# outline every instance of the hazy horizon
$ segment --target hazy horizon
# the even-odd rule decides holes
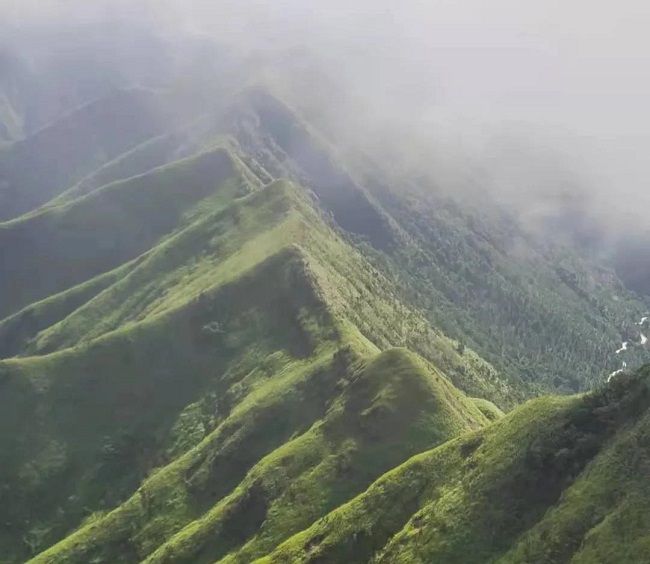
[[[489,173],[486,184],[508,200],[562,198],[569,194],[591,199],[584,208],[604,222],[627,224],[631,215],[636,225],[648,229],[643,209],[650,201],[645,184],[649,169],[645,155],[650,149],[650,116],[644,107],[650,95],[650,51],[645,32],[650,24],[650,8],[639,1],[607,6],[581,1],[532,5],[506,0],[485,4],[475,0],[460,4],[452,2],[319,2],[306,5],[297,1],[265,2],[168,1],[158,2],[18,2],[3,2],[4,21],[19,34],[31,26],[83,25],[92,22],[129,22],[145,25],[170,38],[195,33],[216,40],[262,76],[270,76],[316,115],[322,115],[340,138],[349,137],[359,144],[382,145],[390,137],[418,167],[436,163],[438,176],[445,179],[464,163]]]

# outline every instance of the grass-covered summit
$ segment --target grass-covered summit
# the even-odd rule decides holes
[[[46,550],[44,561],[135,561],[177,550],[175,539],[191,538],[190,547],[207,558],[241,552],[242,561],[264,553],[364,489],[376,478],[409,456],[488,422],[485,404],[469,399],[451,381],[475,395],[504,399],[508,390],[492,368],[469,350],[459,353],[456,344],[428,326],[423,318],[400,302],[391,283],[345,242],[301,187],[283,180],[264,185],[235,153],[218,148],[45,208],[3,225],[7,237],[47,230],[48,236],[28,239],[54,253],[66,253],[65,241],[77,241],[88,260],[64,254],[50,264],[51,280],[42,262],[16,260],[15,272],[41,268],[45,283],[37,289],[44,298],[18,311],[0,323],[7,359],[0,362],[0,427],[3,534],[0,540],[11,563]],[[16,296],[5,307],[18,309],[28,289],[15,285]],[[102,237],[90,237],[84,219],[103,226]]]
[[[343,235],[394,284],[401,300],[424,315],[428,324],[477,351],[504,375],[512,392],[509,406],[538,393],[585,391],[618,367],[612,346],[634,336],[634,323],[647,309],[647,304],[625,288],[612,271],[582,256],[580,250],[537,239],[526,226],[491,201],[478,205],[454,197],[454,191],[438,187],[428,176],[402,171],[398,149],[393,158],[373,159],[338,139],[328,139],[288,106],[261,87],[234,93],[225,89],[207,105],[203,102],[194,110],[167,93],[129,90],[91,102],[21,141],[0,150],[0,177],[5,163],[7,178],[0,189],[40,195],[22,208],[27,213],[66,206],[115,182],[123,182],[221,146],[228,147],[263,184],[282,178],[292,180],[313,194],[317,208],[329,216]],[[29,147],[39,145],[39,135],[58,140],[57,130],[67,131],[82,146],[76,162],[56,155],[68,145],[55,142],[36,152]],[[129,140],[114,139],[113,123],[105,127],[105,116],[118,111],[122,115],[138,114],[128,125]],[[21,146],[30,159],[44,160],[45,169],[14,154]],[[629,364],[638,364],[644,358],[635,351]],[[84,151],[100,155],[91,164]],[[169,116],[180,105],[181,115]],[[87,119],[93,111],[102,119]],[[480,192],[480,177],[473,187]]]
[[[636,374],[622,377],[611,385],[584,396],[543,398],[530,401],[490,427],[465,435],[415,457],[377,480],[367,491],[299,533],[257,562],[348,562],[352,563],[381,562],[519,563],[523,562],[584,563],[647,562],[650,518],[647,508],[650,498],[647,476],[650,460],[648,437],[650,421],[650,372],[647,367]]]

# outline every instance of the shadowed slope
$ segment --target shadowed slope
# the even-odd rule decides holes
[[[6,358],[18,355],[26,351],[31,339],[41,331],[55,324],[65,318],[106,288],[118,281],[122,276],[126,275],[139,259],[135,259],[113,270],[98,276],[70,289],[30,305],[10,316],[0,321],[0,358]]]
[[[0,278],[0,316],[6,316],[33,302],[87,280],[96,275],[111,269],[147,250],[160,238],[178,228],[184,214],[200,200],[220,190],[230,194],[239,190],[235,163],[226,151],[218,149],[201,155],[160,168],[138,177],[108,185],[102,189],[65,205],[49,208],[0,225],[0,245],[3,249],[1,269],[12,275]]]
[[[165,121],[156,95],[149,91],[133,89],[119,91],[110,96],[85,105],[22,140],[0,148],[0,220],[7,220],[25,213],[44,203],[107,161],[161,131]]]

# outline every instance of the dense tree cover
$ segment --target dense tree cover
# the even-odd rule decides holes
[[[606,377],[617,365],[613,352],[648,306],[624,286],[612,271],[581,256],[578,250],[537,239],[517,220],[486,199],[480,205],[437,189],[414,174],[395,173],[389,164],[339,154],[284,105],[266,94],[255,92],[230,108],[230,131],[274,175],[289,175],[301,180],[314,191],[320,205],[331,213],[335,222],[380,270],[397,282],[401,297],[425,314],[430,323],[456,339],[463,340],[501,370],[523,395],[553,390],[569,393],[587,389]]]

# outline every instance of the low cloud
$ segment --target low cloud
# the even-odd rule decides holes
[[[647,187],[650,144],[650,114],[646,108],[650,93],[650,39],[650,4],[637,0],[616,4],[583,0],[524,3],[515,0],[407,1],[259,1],[155,0],[98,2],[24,0],[4,2],[0,10],[4,21],[16,31],[28,26],[76,25],[104,21],[107,26],[134,21],[174,38],[189,34],[212,38],[238,55],[245,68],[274,83],[335,137],[374,150],[401,150],[402,157],[416,166],[433,168],[441,184],[462,185],[466,167],[484,173],[485,185],[504,199],[519,204],[533,198],[538,209],[582,198],[592,217],[620,226],[649,224],[645,211],[650,203]]]

